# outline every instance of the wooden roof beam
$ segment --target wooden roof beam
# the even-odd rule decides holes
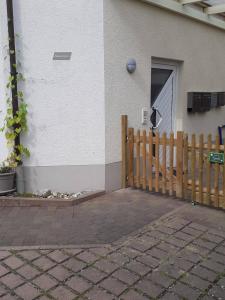
[[[189,4],[200,2],[203,0],[180,0],[180,3],[184,5]]]
[[[225,21],[221,20],[202,11],[200,11],[194,8],[190,5],[184,5],[180,2],[173,0],[138,0],[161,8],[162,8],[166,9],[175,13],[191,18],[196,20],[216,27],[225,30]]]
[[[204,12],[205,11],[208,15],[216,14],[225,13],[225,4],[221,4],[219,5],[215,5],[205,8]]]

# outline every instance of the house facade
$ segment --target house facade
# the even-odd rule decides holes
[[[188,93],[193,92],[215,93],[225,91],[225,20],[222,12],[208,15],[207,11],[212,5],[209,1],[187,4],[174,0],[162,1],[142,0],[66,0],[40,1],[30,0],[15,0],[14,5],[14,14],[15,32],[19,35],[16,45],[24,76],[26,80],[22,86],[29,109],[29,133],[21,137],[25,145],[30,149],[31,155],[29,159],[24,160],[24,183],[27,192],[34,192],[49,188],[56,191],[73,192],[97,189],[114,190],[120,188],[121,146],[120,129],[120,116],[126,113],[129,117],[129,124],[134,127],[147,129],[155,125],[159,130],[168,132],[182,130],[189,133],[217,134],[217,127],[225,123],[225,107],[221,104],[203,111],[188,112]],[[5,1],[0,1],[0,39],[1,43],[0,68],[0,89],[1,123],[4,117],[5,105],[5,87],[8,75],[8,61],[4,57],[5,45],[7,45],[7,18]],[[0,139],[0,161],[7,157],[7,148],[3,135]],[[127,69],[130,62],[135,70],[130,74]]]

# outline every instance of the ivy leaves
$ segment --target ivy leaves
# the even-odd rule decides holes
[[[10,105],[7,110],[7,111],[4,124],[2,128],[0,128],[1,132],[5,131],[5,135],[7,142],[7,146],[14,149],[10,155],[10,161],[16,160],[19,164],[22,160],[22,156],[30,157],[30,153],[28,149],[21,144],[17,146],[15,146],[15,141],[16,137],[20,135],[22,133],[27,132],[28,128],[27,123],[27,115],[28,111],[27,108],[27,104],[25,103],[21,100],[22,96],[22,92],[21,91],[20,98],[19,106],[18,110],[14,116],[13,114],[13,110],[11,104]]]
[[[24,100],[24,95],[22,91],[17,91],[18,105],[18,110],[15,112],[13,112],[11,96],[7,97],[6,102],[8,107],[7,108],[6,114],[3,125],[0,129],[1,132],[5,132],[5,136],[7,141],[7,145],[11,150],[11,151],[6,161],[8,166],[14,168],[23,161],[22,160],[23,156],[28,157],[30,156],[30,152],[25,146],[20,143],[19,145],[15,145],[15,141],[18,136],[23,133],[27,132],[28,128],[27,121],[28,107]],[[15,83],[22,81],[26,81],[22,73],[16,73],[16,75],[10,75],[6,84],[6,88],[10,91],[7,94],[11,95],[10,90],[15,88]],[[18,64],[13,66],[16,72]]]

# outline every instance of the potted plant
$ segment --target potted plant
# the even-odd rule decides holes
[[[27,131],[27,104],[23,103],[23,99],[21,96],[19,104],[18,110],[14,115],[9,101],[6,102],[9,104],[5,118],[5,121],[3,125],[0,129],[0,132],[4,132],[7,144],[9,150],[9,154],[6,160],[0,164],[0,195],[4,195],[12,192],[16,190],[16,174],[21,176],[22,172],[21,173],[22,160],[24,156],[29,157],[30,153],[29,151],[21,142],[17,143],[15,142],[18,137],[22,133]],[[22,190],[20,187],[20,193]]]
[[[15,168],[14,168],[7,163],[9,162],[4,162],[0,167],[0,195],[3,195],[14,192],[16,190],[15,181],[15,177],[16,173]]]

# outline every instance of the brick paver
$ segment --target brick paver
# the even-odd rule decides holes
[[[1,264],[0,267],[0,277],[10,272],[9,271],[9,270],[3,266]]]
[[[54,279],[54,280],[50,277],[47,275],[44,274],[38,277],[33,280],[33,284],[34,284],[43,290],[46,291],[55,286],[58,284],[58,281]]]
[[[74,271],[72,272],[77,272],[81,270],[86,267],[86,264],[85,263],[80,261],[73,257],[71,258],[65,262],[64,261],[63,265],[70,270]]]
[[[99,271],[96,269],[92,267],[88,267],[90,268],[87,268],[81,271],[80,274],[82,276],[91,282],[96,284],[100,282],[106,277],[107,277],[107,274],[103,272]]]
[[[0,260],[1,260],[9,256],[10,256],[11,253],[8,251],[0,251]]]
[[[39,257],[40,257],[41,254],[39,252],[31,250],[26,250],[28,251],[20,251],[19,254],[20,256],[30,261],[31,261]]]
[[[117,264],[113,263],[106,259],[102,259],[98,261],[93,265],[97,268],[105,272],[106,273],[111,273],[120,267]]]
[[[41,257],[32,262],[35,266],[39,268],[40,270],[45,271],[49,269],[55,265],[55,263],[46,257]]]
[[[128,288],[127,287],[125,284],[118,280],[112,277],[108,277],[108,278],[101,282],[100,285],[102,287],[110,292],[114,295],[118,296],[124,291]]]
[[[185,210],[178,210],[156,221],[145,226],[134,233],[125,237],[117,242],[105,245],[98,245],[66,247],[51,247],[44,249],[34,249],[27,247],[26,249],[8,248],[0,251],[0,299],[14,299],[18,300],[25,299],[55,299],[132,300],[158,299],[167,300],[220,300],[225,299],[225,219],[221,212],[199,207],[186,206]],[[208,220],[197,222],[205,215]]]
[[[10,256],[10,257],[6,259],[3,261],[5,265],[6,264],[9,267],[13,269],[15,269],[23,265],[24,264],[22,260],[14,256]]]
[[[198,298],[200,295],[202,293],[190,287],[189,286],[179,282],[177,282],[170,290],[175,294],[181,297],[181,299],[194,300],[198,299]]]
[[[49,293],[56,299],[59,300],[63,299],[70,300],[74,299],[75,295],[76,294],[70,291],[70,290],[63,286],[59,286]]]
[[[64,254],[63,252],[59,250],[56,250],[54,251],[49,254],[48,253],[48,257],[55,261],[55,262],[60,263],[64,261],[68,258],[68,255]]]
[[[129,290],[129,291],[122,295],[121,298],[123,300],[145,300],[150,299],[142,295],[136,291],[132,290]]]
[[[54,277],[59,281],[64,281],[68,278],[71,277],[72,273],[72,272],[66,269],[65,267],[59,265],[55,267],[48,272],[48,273]]]
[[[140,277],[135,274],[125,269],[120,269],[113,273],[113,275],[114,277],[127,284],[128,285],[133,285],[139,278]]]
[[[87,299],[92,300],[98,300],[102,299],[107,300],[111,300],[115,299],[115,296],[114,296],[108,292],[98,287],[94,287],[92,290],[87,293],[86,294]]]
[[[81,294],[88,290],[92,287],[92,284],[90,283],[86,280],[80,277],[76,276],[75,276],[71,278],[66,282],[67,287],[68,286],[72,289],[76,291],[76,292]]]
[[[17,270],[17,274],[18,273],[22,276],[29,280],[29,279],[33,279],[35,277],[40,274],[40,272],[32,266],[32,268],[30,265],[26,265],[22,267]]]
[[[26,300],[30,300],[35,298],[40,294],[37,288],[36,288],[32,285],[30,283],[26,283],[26,284],[22,286],[17,288],[15,291],[15,293],[21,297],[22,299]]]
[[[22,284],[24,281],[21,276],[13,274],[14,273],[9,273],[11,274],[8,274],[1,278],[0,281],[2,283],[6,286],[11,289],[13,289],[18,286]]]
[[[145,294],[151,297],[151,298],[155,298],[159,296],[164,290],[165,289],[148,280],[144,279],[137,283],[135,287],[137,289],[144,294]]]

